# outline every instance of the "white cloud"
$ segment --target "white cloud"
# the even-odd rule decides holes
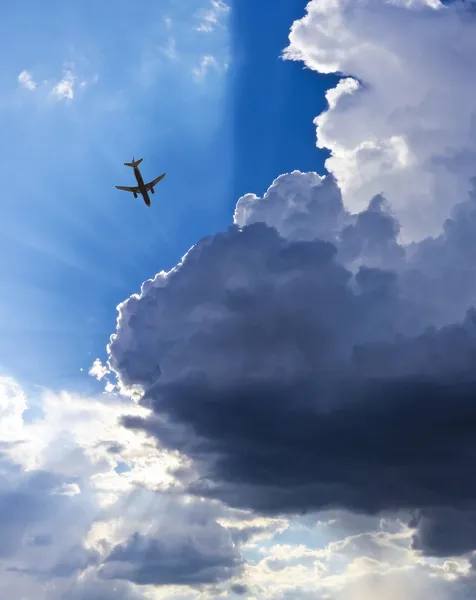
[[[202,81],[212,69],[219,72],[221,68],[219,63],[215,57],[211,55],[206,55],[201,58],[199,65],[192,70],[193,74],[198,81]]]
[[[338,515],[329,515],[325,523],[294,524],[288,520],[263,518],[245,511],[232,511],[215,503],[191,501],[172,496],[164,496],[148,488],[157,488],[157,475],[163,459],[144,438],[117,425],[117,416],[125,412],[145,411],[113,398],[102,402],[69,394],[43,393],[43,415],[31,424],[19,422],[19,416],[28,408],[27,395],[13,378],[3,377],[0,382],[2,415],[16,415],[10,423],[17,434],[10,438],[7,454],[23,471],[8,471],[8,489],[4,478],[0,486],[3,515],[0,548],[6,569],[0,585],[0,594],[13,597],[34,595],[40,600],[94,597],[139,600],[177,597],[182,600],[195,598],[197,591],[187,590],[186,583],[203,582],[213,584],[210,592],[215,598],[225,594],[233,582],[241,582],[255,597],[306,598],[321,594],[333,600],[347,600],[352,590],[363,589],[368,593],[395,585],[406,586],[410,592],[418,585],[431,585],[436,593],[450,582],[466,590],[470,582],[465,561],[440,561],[432,566],[415,558],[409,547],[409,532],[390,519],[381,522],[381,529],[347,536],[338,534],[335,541],[322,543],[340,521]],[[112,468],[125,459],[134,471],[119,475]],[[298,541],[303,533],[319,546],[310,546]],[[275,535],[295,538],[294,542],[273,541]],[[14,519],[9,517],[13,500],[18,506]],[[182,587],[168,586],[175,574]],[[241,554],[251,559],[241,570]],[[140,585],[128,581],[109,580],[110,576],[135,581]],[[370,523],[363,518],[360,529],[366,529]],[[115,443],[118,449],[111,454],[107,449]],[[150,481],[142,475],[150,468]],[[138,488],[133,485],[134,480],[143,482]]]
[[[99,78],[97,74],[89,79],[83,79],[77,76],[73,70],[73,65],[66,68],[63,76],[60,80],[53,84],[46,80],[42,81],[42,88],[48,90],[49,96],[57,100],[64,100],[70,102],[74,99],[78,89],[83,89],[98,82]],[[26,70],[21,72],[18,78],[19,85],[25,89],[34,90],[39,89],[39,85],[33,78],[32,74]]]
[[[161,20],[159,38],[157,36],[157,27],[152,28],[149,34],[145,36],[140,59],[136,73],[139,84],[148,87],[160,81],[156,78],[171,68],[170,61],[185,74],[191,75],[198,81],[202,81],[212,67],[221,72],[226,71],[229,60],[229,34],[227,17],[231,8],[222,0],[193,0],[187,8],[188,16],[184,13],[180,19],[165,13]]]
[[[107,366],[103,365],[100,359],[96,358],[92,366],[89,371],[89,375],[90,375],[100,380],[109,373],[109,370]]]
[[[473,58],[476,51],[476,20],[460,2],[446,7],[436,0],[382,2],[378,0],[313,0],[307,7],[307,15],[293,25],[285,57],[303,61],[311,69],[324,73],[341,73],[346,76],[336,88],[328,92],[329,110],[316,118],[318,146],[332,150],[326,166],[336,177],[342,190],[345,204],[355,212],[362,210],[372,195],[382,192],[387,196],[403,227],[402,234],[407,240],[438,232],[452,205],[468,191],[470,178],[476,173],[476,108],[473,100],[476,95],[476,73]]]
[[[338,541],[317,548],[301,544],[278,544],[262,548],[261,556],[252,564],[248,565],[244,578],[251,592],[258,598],[271,597],[276,598],[306,600],[323,597],[332,600],[398,600],[403,597],[413,600],[425,600],[430,589],[433,596],[443,600],[462,600],[475,591],[475,583],[469,571],[467,560],[451,561],[439,561],[432,564],[415,556],[410,547],[410,538],[403,527],[396,533],[392,533],[384,528],[357,536],[343,537]],[[307,538],[312,529],[308,529]]]
[[[61,99],[70,101],[73,100],[75,92],[75,85],[77,77],[73,73],[72,71],[68,70],[64,73],[64,77],[52,88],[51,95],[57,99],[61,100]]]
[[[284,238],[295,240],[301,239],[310,240],[318,237],[334,242],[338,233],[349,220],[349,215],[344,209],[340,191],[331,177],[320,176],[316,173],[302,173],[298,171],[290,173],[279,176],[261,198],[253,194],[246,194],[238,200],[234,213],[234,223],[240,227],[254,223],[262,222],[277,229]]]
[[[241,565],[240,551],[232,540],[232,531],[219,524],[217,518],[226,517],[227,511],[217,505],[188,500],[171,493],[174,479],[167,470],[180,464],[180,458],[157,449],[147,438],[121,426],[120,418],[125,415],[144,415],[149,412],[127,400],[112,396],[99,400],[63,392],[58,394],[43,390],[41,412],[33,420],[24,418],[29,407],[27,394],[15,380],[9,377],[0,377],[0,431],[1,435],[0,484],[1,525],[0,555],[6,570],[0,584],[1,597],[34,596],[40,600],[61,600],[87,582],[92,596],[94,588],[102,589],[101,598],[109,597],[107,593],[124,589],[124,598],[137,600],[147,597],[142,594],[153,590],[146,585],[141,588],[130,583],[101,582],[101,575],[108,578],[113,574],[134,580],[144,578],[165,586],[164,591],[173,592],[167,583],[208,582],[226,582]],[[142,552],[147,546],[155,548],[157,556],[146,560]],[[162,471],[164,485],[158,484],[157,474]],[[169,552],[167,562],[161,559],[163,551]],[[137,553],[137,539],[145,546]]]
[[[31,73],[25,70],[19,74],[18,79],[20,85],[25,88],[31,90],[36,89],[37,85],[38,84],[34,81]]]
[[[222,0],[211,0],[210,7],[202,11],[200,15],[200,23],[197,27],[197,30],[208,33],[213,32],[221,23],[221,19],[230,11],[230,7]]]

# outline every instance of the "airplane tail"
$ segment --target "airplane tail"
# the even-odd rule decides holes
[[[137,160],[137,161],[134,160],[134,156],[131,163],[124,163],[125,166],[134,167],[138,166],[142,161],[143,160],[142,158]]]

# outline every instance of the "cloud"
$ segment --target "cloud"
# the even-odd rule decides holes
[[[209,33],[214,31],[221,23],[220,19],[230,11],[230,7],[222,0],[212,0],[210,3],[210,7],[200,12],[200,23],[197,28],[198,31]]]
[[[94,362],[88,373],[92,376],[100,380],[104,377],[109,373],[107,366],[103,365],[100,359],[98,357]]]
[[[229,514],[220,507],[172,495],[173,482],[166,470],[178,462],[153,448],[144,437],[139,437],[120,426],[119,418],[125,414],[148,414],[127,399],[104,394],[102,399],[84,398],[66,393],[56,394],[46,391],[42,393],[40,414],[25,419],[29,407],[28,396],[17,382],[8,377],[0,377],[0,397],[1,423],[8,435],[3,438],[0,459],[0,525],[2,529],[0,552],[5,570],[0,585],[0,595],[11,597],[21,593],[27,597],[34,593],[41,600],[69,597],[86,599],[112,597],[114,589],[122,592],[124,598],[139,599],[144,595],[116,579],[159,586],[213,584],[231,580],[241,569],[243,560],[232,534],[216,520]],[[157,473],[161,463],[165,479],[158,486]],[[153,491],[146,491],[149,483],[153,483]],[[152,468],[154,481],[147,475]]]
[[[51,93],[53,97],[59,100],[66,100],[70,101],[73,100],[75,92],[75,85],[77,77],[73,73],[71,70],[67,70],[64,75],[64,76],[52,89]]]
[[[95,421],[98,416],[98,406],[64,394],[60,397],[45,393],[41,412],[34,418],[24,416],[29,407],[25,391],[12,378],[2,377],[0,381],[0,403],[5,421],[1,422],[9,427],[9,435],[2,438],[0,494],[2,536],[0,551],[8,575],[2,579],[1,595],[19,593],[18,578],[27,578],[31,589],[38,588],[38,597],[43,598],[43,589],[58,579],[73,577],[97,561],[96,553],[85,548],[84,541],[91,524],[101,511],[100,491],[92,481],[110,470],[115,463],[108,458],[106,449],[94,448],[103,428],[107,431],[105,420]],[[118,413],[112,410],[108,420],[117,422]]]
[[[474,174],[476,148],[474,95],[476,91],[472,58],[476,48],[476,21],[470,3],[458,1],[445,6],[437,0],[395,1],[366,0],[356,3],[351,0],[312,1],[307,5],[307,15],[293,24],[285,57],[304,62],[307,67],[322,73],[335,73],[343,75],[339,85],[328,93],[329,109],[316,118],[318,146],[332,151],[325,167],[335,176],[342,191],[345,205],[353,212],[361,212],[371,197],[381,192],[387,197],[402,227],[402,235],[406,241],[437,234],[452,205],[467,193],[470,179]]]
[[[259,598],[266,597],[306,600],[325,597],[331,600],[375,600],[383,598],[393,600],[403,596],[412,600],[424,600],[430,592],[433,597],[446,600],[460,600],[471,597],[475,589],[475,582],[469,561],[460,559],[425,561],[411,549],[411,531],[394,519],[378,524],[363,534],[346,536],[345,534],[335,541],[315,547],[302,543],[293,545],[278,543],[261,549],[259,558],[247,567],[245,576],[249,594]],[[308,524],[306,540],[312,527]],[[322,539],[322,531],[314,540]],[[368,520],[362,527],[369,527]]]
[[[238,200],[234,214],[234,223],[241,228],[247,225],[262,222],[276,229],[284,238],[296,241],[312,240],[318,238],[335,242],[344,224],[350,222],[350,215],[344,208],[341,192],[335,181],[332,177],[320,176],[316,173],[302,173],[298,171],[279,176],[261,198],[253,194],[247,194]]]
[[[373,198],[366,210],[356,215],[352,214],[344,208],[341,191],[335,179],[331,176],[320,176],[316,173],[303,173],[295,171],[291,173],[280,175],[261,198],[253,194],[247,194],[238,200],[234,214],[234,222],[238,227],[263,222],[277,230],[284,238],[294,241],[308,241],[318,238],[333,243],[339,251],[339,258],[342,263],[353,268],[364,263],[368,266],[387,268],[401,266],[405,253],[397,241],[400,227],[392,212],[388,202],[381,194]]]
[[[100,573],[104,578],[117,579],[127,579],[138,584],[169,585],[192,585],[215,584],[229,579],[238,572],[243,562],[242,558],[227,530],[201,511],[199,507],[189,507],[177,504],[167,507],[167,520],[163,520],[155,534],[146,536],[136,533],[124,543],[115,547],[106,559],[106,563]]]
[[[141,406],[121,395],[87,399],[71,394],[43,393],[41,414],[31,423],[26,419],[27,395],[13,380],[4,380],[0,410],[8,425],[0,459],[4,574],[0,586],[0,596],[83,600],[194,597],[201,592],[214,597],[238,595],[299,599],[325,597],[331,600],[434,597],[457,600],[475,596],[472,552],[476,549],[474,458],[476,424],[474,363],[476,356],[476,191],[470,187],[474,153],[470,78],[474,20],[459,3],[444,9],[435,1],[391,2],[333,0],[309,3],[308,16],[293,27],[288,55],[315,69],[342,72],[342,83],[328,93],[329,110],[317,120],[319,142],[332,150],[328,175],[295,172],[281,175],[261,198],[249,193],[238,201],[230,229],[199,241],[170,273],[160,272],[120,306],[117,327],[108,349],[108,365],[95,361],[90,373],[100,379],[114,371],[121,394],[141,399]],[[461,47],[439,47],[461,33]]]
[[[413,538],[413,548],[421,551],[425,554],[440,556],[455,556],[465,554],[475,549],[476,531],[476,513],[474,509],[460,509],[452,507],[439,507],[434,509],[421,511],[412,524],[418,528]]]
[[[192,72],[197,81],[201,81],[205,78],[212,68],[213,69],[218,72],[223,68],[215,57],[211,55],[206,55],[201,57],[199,65],[192,70]]]
[[[5,376],[0,376],[0,438],[3,444],[20,440],[23,433],[23,414],[27,407],[27,400],[26,395],[22,388],[13,378]]]
[[[58,101],[62,100],[70,102],[75,98],[77,91],[85,88],[98,82],[99,78],[97,74],[89,79],[83,79],[77,76],[73,70],[74,65],[65,69],[62,79],[53,84],[46,80],[42,84],[42,88],[48,90],[49,97]],[[33,78],[32,74],[26,70],[21,72],[18,77],[19,85],[25,89],[34,90],[39,89],[39,85]]]
[[[188,491],[266,513],[292,513],[337,507],[370,513],[405,509],[473,506],[472,462],[476,416],[471,400],[476,390],[471,370],[476,353],[476,316],[468,305],[476,278],[472,261],[476,236],[475,194],[457,205],[441,236],[405,247],[397,244],[398,224],[382,196],[372,198],[367,209],[355,216],[344,210],[334,179],[296,172],[280,177],[261,199],[248,195],[237,202],[234,227],[199,241],[170,273],[161,273],[143,285],[142,292],[120,305],[117,333],[111,338],[109,362],[124,386],[141,386],[145,393],[142,403],[153,410],[151,416],[124,418],[127,427],[154,435],[162,446],[191,458],[198,477],[194,482],[187,471]],[[452,543],[452,551],[468,549],[467,538]],[[450,264],[454,270],[451,287],[447,285]]]
[[[89,576],[87,576],[71,584],[57,596],[57,600],[62,600],[66,598],[69,600],[146,600],[147,597],[141,591],[136,589],[130,583],[116,580],[112,586],[110,581],[105,582]]]
[[[34,81],[31,73],[25,70],[19,74],[18,79],[20,86],[31,90],[36,89],[37,85],[38,84]]]
[[[235,584],[230,587],[232,593],[233,593],[237,595],[242,596],[247,594],[248,590],[247,586],[243,584]]]

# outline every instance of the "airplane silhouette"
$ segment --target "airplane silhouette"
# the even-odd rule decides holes
[[[155,185],[161,181],[165,175],[164,173],[149,183],[145,184],[139,169],[138,165],[142,162],[142,158],[135,161],[133,156],[132,163],[124,163],[125,166],[133,167],[135,175],[138,185],[133,187],[123,186],[115,186],[117,189],[134,193],[133,194],[136,199],[140,192],[146,205],[149,206],[151,205],[148,192],[155,193],[154,189]]]

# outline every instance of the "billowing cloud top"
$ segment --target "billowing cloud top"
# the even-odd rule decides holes
[[[476,135],[474,126],[476,111],[474,103],[476,81],[473,57],[476,47],[476,21],[468,3],[458,1],[446,7],[438,0],[395,0],[391,1],[371,0],[314,0],[307,5],[307,16],[294,24],[290,36],[290,44],[285,54],[289,59],[302,60],[311,69],[324,73],[337,73],[347,75],[336,88],[328,92],[329,110],[316,119],[318,146],[332,150],[326,166],[335,176],[343,192],[345,204],[355,212],[364,209],[370,197],[382,192],[387,196],[403,227],[402,233],[408,241],[438,232],[452,205],[468,191],[468,179],[474,174]]]

